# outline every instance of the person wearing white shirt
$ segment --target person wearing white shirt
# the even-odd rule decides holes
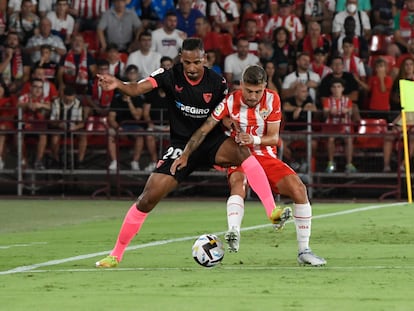
[[[139,43],[140,49],[131,53],[128,58],[127,62],[127,66],[133,64],[137,66],[139,70],[140,75],[140,79],[148,77],[153,72],[160,67],[160,60],[162,56],[159,52],[151,51],[152,41],[152,37],[150,32],[144,31],[139,36]]]
[[[167,56],[174,59],[178,56],[180,48],[184,39],[186,38],[186,34],[180,30],[176,29],[177,23],[177,17],[174,11],[169,11],[166,15],[164,20],[163,27],[155,30],[152,33],[152,45],[151,50],[157,52],[163,56]]]
[[[356,24],[355,31],[356,35],[362,36],[368,39],[370,35],[371,31],[371,26],[369,18],[365,11],[358,11],[357,7],[358,7],[358,0],[347,0],[347,5],[345,11],[338,12],[335,16],[333,20],[332,31],[334,38],[338,38],[340,34],[345,34],[345,30],[344,25],[346,17],[353,16],[355,20]]]
[[[255,55],[249,52],[249,41],[245,38],[239,38],[236,47],[237,52],[229,55],[225,58],[224,63],[224,75],[227,81],[230,83],[241,80],[242,74],[245,68],[250,65],[255,65],[260,63],[259,58]]]
[[[296,88],[296,84],[300,83],[304,84],[308,87],[309,93],[315,103],[316,95],[316,90],[320,83],[321,79],[319,75],[314,72],[309,70],[310,66],[310,57],[308,53],[304,52],[297,55],[297,59],[296,57],[297,70],[289,74],[284,78],[282,86],[282,99],[294,96],[294,93]]]

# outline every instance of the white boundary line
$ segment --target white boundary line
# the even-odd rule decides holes
[[[26,247],[40,245],[49,244],[46,242],[31,242],[33,243],[22,244],[18,244],[4,245],[0,245],[0,249],[7,249],[15,247]]]
[[[28,272],[34,270],[38,268],[51,266],[69,262],[107,255],[110,251],[106,250],[106,251],[99,252],[75,256],[61,259],[53,260],[41,263],[25,266],[16,267],[16,268],[4,271],[0,271],[0,275],[5,275],[24,272]],[[360,212],[383,208],[398,206],[408,204],[405,202],[394,203],[369,206],[337,212],[314,216],[311,218],[318,219],[343,215]],[[130,246],[126,250],[133,250],[156,246],[177,242],[192,240],[196,239],[198,235],[196,236],[189,236],[180,238],[156,241],[148,243]],[[243,228],[242,231],[247,231],[259,229],[271,226],[271,224],[266,224]],[[217,235],[221,235],[225,233],[225,231],[213,233]],[[91,269],[91,271],[97,270],[99,269]],[[50,270],[44,270],[45,272]]]

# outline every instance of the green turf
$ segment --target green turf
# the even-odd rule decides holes
[[[131,203],[124,201],[44,201],[40,200],[14,201],[2,200],[0,207],[0,310],[134,310],[157,311],[216,310],[220,311],[309,310],[413,311],[414,307],[412,292],[414,277],[413,225],[414,211],[413,206],[399,205],[361,211],[356,209],[380,204],[314,204],[311,245],[314,251],[328,260],[328,266],[319,268],[299,267],[296,263],[296,241],[293,223],[288,223],[283,233],[275,233],[266,220],[263,208],[257,202],[247,202],[243,227],[250,230],[243,231],[240,252],[236,254],[227,253],[221,266],[211,269],[199,267],[191,257],[191,246],[195,237],[203,233],[222,233],[226,228],[224,200],[211,202],[164,201],[149,216],[140,233],[131,244],[133,249],[128,251],[118,269],[100,270],[94,268],[94,262],[105,256],[112,247],[124,215]],[[161,244],[157,241],[182,239]],[[333,214],[341,211],[349,214]]]

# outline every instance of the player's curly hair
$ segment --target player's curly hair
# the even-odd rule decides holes
[[[267,76],[266,72],[263,67],[262,67],[258,65],[249,65],[251,66],[246,67],[242,75],[242,81],[249,84],[256,85],[262,84],[267,82]]]

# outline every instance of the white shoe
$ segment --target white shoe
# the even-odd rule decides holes
[[[157,164],[156,162],[152,162],[148,164],[148,165],[144,170],[147,172],[151,172],[156,168]]]
[[[320,266],[322,266],[326,264],[327,262],[325,259],[314,254],[311,250],[312,249],[306,249],[298,254],[297,260],[300,265]]]
[[[225,240],[228,245],[228,248],[229,252],[238,252],[239,248],[240,238],[240,234],[238,230],[233,227],[233,228],[226,232],[224,236]]]
[[[131,170],[135,171],[139,171],[140,169],[139,162],[137,161],[131,161]]]
[[[2,158],[0,158],[0,170],[3,170],[4,168],[4,160],[3,162]]]
[[[117,162],[116,160],[112,160],[108,168],[110,171],[114,171],[117,170]]]

